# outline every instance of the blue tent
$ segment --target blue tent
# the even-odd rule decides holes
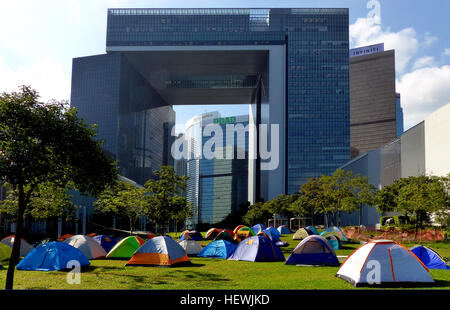
[[[264,236],[259,235],[257,236],[253,236],[246,239],[239,243],[235,251],[228,259],[231,260],[249,261],[253,262],[274,261],[285,261],[285,257],[279,248],[270,240]]]
[[[315,235],[319,235],[319,233],[315,227],[311,226],[307,226],[306,229],[310,231]]]
[[[236,245],[228,241],[224,240],[220,239],[222,240],[217,240],[212,242],[205,247],[199,254],[197,254],[198,257],[213,258],[227,259],[228,258],[233,254],[237,247]]]
[[[90,265],[89,260],[84,256],[80,250],[68,244],[57,241],[46,243],[36,248],[23,258],[17,266],[17,269],[22,270],[52,271],[67,269],[72,267],[70,264],[68,267],[68,262],[74,260],[79,262],[80,266],[85,266]]]
[[[111,252],[110,251],[118,241],[115,239],[109,236],[105,235],[97,235],[92,238],[101,245],[106,252],[107,253]]]
[[[252,229],[255,233],[256,234],[260,233],[261,232],[267,228],[267,227],[262,224],[257,224],[253,226]]]
[[[288,227],[284,226],[279,226],[277,229],[278,231],[281,235],[290,234],[292,233],[289,229]]]
[[[320,234],[321,236],[326,237],[329,235],[334,235],[339,238],[341,242],[344,241],[344,242],[348,241],[348,240],[343,232],[340,228],[336,226],[332,226],[325,230]]]
[[[203,237],[201,233],[197,231],[193,230],[194,231],[184,231],[179,237],[179,241],[186,240],[184,239],[189,239],[197,241],[199,241],[203,240]]]
[[[280,233],[275,228],[271,227],[269,227],[262,231],[264,233],[269,236],[270,240],[274,241],[272,242],[277,242],[281,241],[280,237]]]
[[[432,269],[450,269],[450,267],[446,265],[445,261],[443,259],[436,251],[431,248],[419,245],[414,247],[410,248],[411,252],[413,252],[427,268]]]
[[[334,251],[328,242],[324,237],[317,235],[311,235],[302,240],[293,251],[287,260],[285,264],[292,265],[328,265],[335,266],[339,265],[338,259]]]

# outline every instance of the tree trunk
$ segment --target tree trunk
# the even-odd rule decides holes
[[[20,254],[20,250],[23,226],[23,218],[26,205],[25,202],[25,197],[24,192],[23,185],[18,185],[18,211],[16,221],[16,230],[15,234],[13,247],[9,263],[6,280],[5,289],[8,290],[12,290],[13,288],[14,277],[15,267],[18,262]]]

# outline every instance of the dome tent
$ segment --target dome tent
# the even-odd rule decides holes
[[[130,259],[136,250],[140,248],[145,242],[145,240],[137,236],[129,236],[116,243],[115,245],[108,253],[106,256],[107,259]]]
[[[306,238],[310,235],[308,231],[304,228],[300,228],[295,232],[293,236],[293,240],[302,240]]]
[[[26,240],[22,238],[20,244],[20,256],[23,257],[25,256],[34,249],[32,245],[29,244]],[[15,237],[16,236],[13,235],[6,237],[0,241],[2,243],[6,245],[11,247],[11,249],[13,248]]]
[[[117,242],[117,240],[109,236],[105,235],[94,235],[96,236],[92,237],[96,242],[100,244],[107,254],[111,249],[112,249]]]
[[[185,253],[189,256],[197,256],[203,249],[203,247],[198,243],[194,240],[181,240],[177,243],[187,252]]]
[[[232,255],[227,260],[235,260],[256,262],[271,261],[284,261],[285,257],[281,251],[272,241],[262,235],[249,237],[238,244],[236,249]]]
[[[325,237],[331,234],[336,236],[339,237],[339,238],[341,242],[345,242],[348,241],[348,240],[341,229],[340,228],[336,226],[332,226],[325,230],[320,234],[321,236]]]
[[[221,229],[216,228],[212,228],[208,230],[205,235],[205,240],[212,240],[223,230]]]
[[[247,238],[252,237],[250,236],[255,236],[256,234],[252,229],[246,226],[243,226],[235,233],[234,238],[237,242],[240,242]]]
[[[326,239],[318,235],[311,235],[302,240],[293,251],[289,257],[286,262],[287,265],[321,265],[336,266],[340,264],[334,251]]]
[[[281,235],[291,234],[291,233],[290,229],[286,226],[284,225],[282,225],[277,228],[277,229]]]
[[[21,270],[50,271],[54,271],[68,269],[72,267],[68,262],[75,260],[82,266],[90,265],[89,260],[76,248],[68,244],[55,241],[43,244],[32,251],[24,258],[20,262],[17,266],[17,269]]]
[[[235,244],[226,240],[216,240],[207,245],[198,255],[200,257],[211,258],[215,258],[226,259],[230,257],[233,254],[237,247]]]
[[[224,240],[228,241],[232,243],[236,243],[236,241],[230,233],[224,230],[223,229],[214,239],[214,241],[220,240]]]
[[[203,240],[203,237],[200,232],[193,230],[194,231],[185,230],[184,233],[183,231],[179,237],[179,240],[192,239],[192,240],[199,241]]]
[[[65,240],[69,238],[75,236],[72,234],[66,234],[59,236],[57,239],[57,241],[63,242]]]
[[[158,236],[149,240],[140,247],[133,255],[126,265],[129,266],[137,266],[141,265],[148,266],[163,266],[167,267],[172,266],[179,266],[191,263],[184,249],[175,241],[167,236]]]
[[[305,228],[313,233],[311,234],[319,235],[319,233],[315,227],[313,226],[308,226]]]
[[[411,252],[416,255],[425,266],[429,269],[450,269],[450,266],[447,266],[447,265],[441,256],[433,249],[429,247],[419,245],[411,248],[410,249]]]
[[[92,238],[84,235],[75,235],[65,240],[64,243],[71,245],[80,250],[84,255],[88,259],[93,259],[104,258],[107,254],[105,250]]]
[[[364,244],[357,249],[344,261],[336,275],[338,277],[343,279],[356,286],[368,285],[372,281],[380,285],[406,283],[433,283],[434,281],[430,275],[426,266],[408,249],[394,241],[388,240],[376,240]],[[380,271],[378,279],[373,279],[373,270],[378,264]]]
[[[6,244],[0,243],[0,262],[6,260],[8,260],[10,257],[12,252],[12,248]]]
[[[340,249],[341,245],[340,239],[334,235],[329,235],[324,238],[329,242],[329,243],[334,250],[336,250]]]
[[[252,227],[251,228],[255,234],[257,234],[261,232],[267,228],[265,225],[261,224],[257,224]]]

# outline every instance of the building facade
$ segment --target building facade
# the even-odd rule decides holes
[[[187,170],[189,178],[187,182],[187,199],[195,208],[194,215],[188,222],[188,227],[194,227],[198,224],[213,224],[222,221],[225,217],[238,209],[239,205],[248,201],[248,163],[249,135],[248,131],[238,134],[234,131],[227,131],[227,128],[248,127],[249,121],[248,115],[244,115],[222,118],[219,112],[211,112],[196,116],[188,121],[185,134],[187,147],[190,152],[190,156],[187,160]],[[211,144],[211,136],[203,134],[209,125],[220,130],[220,145],[211,146],[215,151],[221,153],[221,158],[208,159],[201,155],[201,151],[208,149]]]
[[[268,143],[279,151],[277,164],[269,170],[263,170],[264,160],[249,163],[249,169],[253,171],[249,180],[250,201],[271,199],[282,193],[294,193],[311,177],[331,173],[350,158],[350,114],[348,36],[348,9],[108,9],[106,54],[73,59],[72,103],[89,123],[99,123],[99,137],[106,140],[106,150],[115,155],[122,154],[119,159],[123,175],[138,182],[150,164],[144,159],[156,156],[147,142],[130,154],[128,140],[121,142],[121,132],[131,132],[129,124],[145,117],[142,111],[167,106],[197,104],[248,104],[254,106],[250,121],[256,124],[278,125],[278,131],[269,127],[269,134],[276,133],[276,140]],[[171,123],[172,116],[160,119],[161,123]],[[251,146],[258,145],[256,136],[252,136]],[[128,117],[117,117],[127,113]]]
[[[424,175],[445,176],[450,173],[450,162],[447,157],[450,151],[450,103],[449,103],[426,117],[425,120],[410,128],[397,138],[375,150],[367,152],[353,159],[340,168],[369,178],[369,182],[377,188],[381,189],[385,186],[392,184],[396,179]],[[366,226],[373,226],[379,222],[380,215],[374,207],[365,206],[363,209],[362,224]],[[355,212],[351,214],[344,214],[341,219],[343,226],[359,224],[359,212]]]
[[[350,52],[350,90],[351,148],[351,157],[354,158],[368,151],[376,149],[396,138],[402,130],[403,126],[403,116],[400,104],[400,96],[396,94],[395,85],[395,50],[384,51],[384,44],[378,44],[378,45],[353,49]]]

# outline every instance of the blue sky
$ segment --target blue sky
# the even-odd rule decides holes
[[[350,9],[350,29],[351,47],[375,43],[384,42],[387,49],[396,49],[397,83],[397,91],[401,93],[405,116],[405,127],[408,128],[420,122],[429,113],[450,102],[450,0],[433,0],[429,1],[409,0],[379,0],[381,11],[381,24],[375,25],[368,23],[367,15],[370,11],[367,7],[368,0],[264,1],[234,0],[223,1],[135,0],[20,0],[8,1],[0,0],[0,91],[12,91],[22,84],[30,84],[40,92],[44,100],[52,98],[61,100],[70,98],[70,86],[72,58],[104,53],[106,34],[106,9],[114,7],[249,7],[255,8],[284,7],[345,7]],[[198,107],[177,107],[178,120],[183,121],[194,115],[207,111],[214,110],[219,107],[196,106]],[[225,115],[247,113],[247,107],[234,107],[218,109]]]

